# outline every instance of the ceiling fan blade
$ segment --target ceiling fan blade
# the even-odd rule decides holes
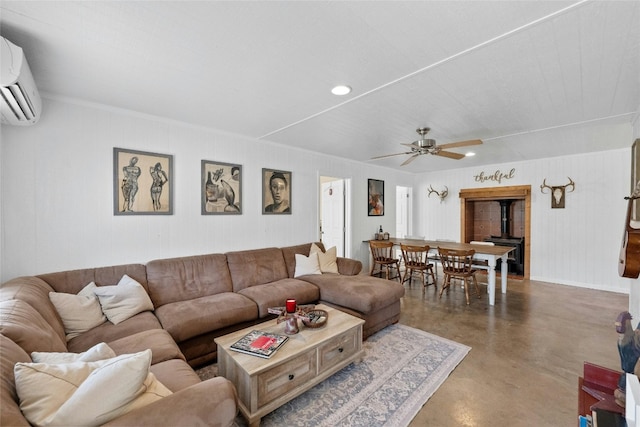
[[[439,144],[438,146],[443,149],[445,149],[457,147],[462,147],[482,144],[482,140],[476,139],[474,140],[469,140],[450,143],[443,144]]]
[[[418,153],[410,157],[401,164],[400,166],[404,166],[410,163],[417,158],[420,154]]]
[[[385,155],[373,157],[372,156],[371,160],[380,159],[395,156],[402,155],[411,154],[411,152],[404,152],[402,153],[398,153]]]
[[[402,145],[410,148],[414,148],[418,147],[417,141],[415,141],[411,143],[399,143]]]
[[[454,159],[458,160],[464,158],[465,156],[466,155],[452,152],[444,151],[441,150],[436,153],[433,153],[436,155]]]

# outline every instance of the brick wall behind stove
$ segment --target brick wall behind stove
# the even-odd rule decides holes
[[[472,203],[474,204],[473,227],[472,240],[481,241],[488,237],[501,235],[501,209],[498,201],[477,201]],[[524,237],[525,221],[524,207],[525,205],[524,200],[514,200],[510,208],[510,230],[511,237]]]

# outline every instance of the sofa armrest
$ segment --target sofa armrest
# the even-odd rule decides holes
[[[109,422],[103,426],[113,427],[118,426],[155,426],[201,425],[227,427],[232,425],[238,412],[236,390],[232,383],[223,377],[215,377],[181,390],[144,407],[139,408]]]
[[[337,257],[337,264],[339,273],[343,275],[355,275],[359,274],[362,269],[362,265],[361,261],[353,259],[341,257]]]

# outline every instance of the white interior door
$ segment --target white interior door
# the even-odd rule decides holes
[[[411,188],[398,186],[396,189],[396,228],[395,237],[402,238],[411,233],[411,202],[410,198]]]
[[[345,184],[343,179],[337,179],[326,181],[327,177],[322,177],[321,188],[321,198],[320,221],[321,233],[320,237],[326,249],[336,246],[338,256],[343,258],[345,251],[345,201],[344,192]]]

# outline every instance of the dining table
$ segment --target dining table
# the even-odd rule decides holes
[[[462,250],[475,250],[474,259],[487,261],[488,265],[488,283],[489,305],[495,305],[496,280],[496,270],[497,260],[501,258],[501,266],[500,270],[501,282],[501,291],[504,295],[507,290],[507,285],[508,267],[507,262],[509,253],[515,250],[515,247],[507,246],[477,244],[438,240],[427,240],[389,237],[387,240],[398,246],[402,244],[407,245],[417,245],[421,246],[428,245],[430,253],[438,253],[438,246],[445,249]]]

